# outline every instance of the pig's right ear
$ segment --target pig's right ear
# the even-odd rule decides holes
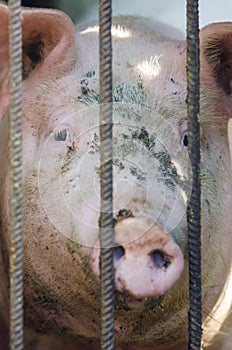
[[[22,14],[23,50],[23,79],[30,79],[38,84],[42,79],[53,79],[65,74],[73,68],[76,64],[77,54],[75,29],[70,19],[63,13],[59,11],[43,9],[38,9],[31,10],[27,9],[23,9]],[[9,99],[8,92],[9,51],[8,26],[8,7],[0,3],[0,120],[7,109]]]
[[[223,23],[217,23],[206,26],[200,32],[200,49],[201,55],[200,59],[201,63],[201,79],[202,85],[206,86],[208,92],[210,92],[211,96],[220,97],[216,100],[221,102],[220,111],[230,118],[232,117],[232,22],[225,22]]]

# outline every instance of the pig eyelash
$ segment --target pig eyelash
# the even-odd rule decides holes
[[[68,129],[65,129],[58,131],[54,133],[54,137],[55,141],[64,142],[71,142],[71,134],[69,130]]]

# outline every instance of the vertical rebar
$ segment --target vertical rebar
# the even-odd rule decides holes
[[[99,42],[100,64],[100,116],[101,168],[101,213],[99,227],[100,225],[100,233],[101,253],[100,257],[101,275],[101,349],[110,350],[114,349],[114,278],[113,255],[114,239],[113,216],[113,197],[112,160],[113,156],[112,141],[112,41],[111,37],[112,7],[111,0],[99,0]]]
[[[199,105],[200,89],[200,71],[199,48],[199,19],[198,0],[187,0],[187,77],[188,81],[187,86],[187,103],[188,115],[189,153],[192,169],[192,191],[188,206],[188,236],[189,258],[189,300],[190,304],[189,311],[189,342],[188,349],[201,349],[202,321],[201,296],[201,208],[201,194],[200,171],[200,129],[198,117],[200,109]]]
[[[21,0],[9,0],[9,55],[10,102],[9,123],[9,153],[10,175],[10,265],[10,350],[19,350],[23,349],[23,240],[22,236],[23,226],[23,216],[22,209],[23,205],[22,184],[22,40],[21,17]]]

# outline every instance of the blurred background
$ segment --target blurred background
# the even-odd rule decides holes
[[[185,5],[185,0],[113,0],[113,15],[128,14],[151,17],[162,22],[167,23],[185,32],[186,28],[185,11],[186,3]],[[22,0],[23,6],[58,8],[69,14],[73,21],[77,23],[85,21],[97,20],[98,16],[98,0]],[[200,27],[212,22],[225,21],[232,21],[232,0],[200,0]]]

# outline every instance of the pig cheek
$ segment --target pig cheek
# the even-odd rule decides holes
[[[44,210],[51,222],[58,231],[68,238],[73,240],[77,243],[83,244],[88,246],[94,244],[97,238],[98,232],[99,200],[98,195],[94,201],[90,198],[88,193],[93,191],[88,185],[87,190],[82,188],[82,186],[78,183],[79,175],[78,167],[82,150],[79,143],[78,148],[74,150],[69,148],[65,142],[54,142],[54,140],[49,140],[42,152],[40,159],[38,181],[41,203]]]
[[[86,336],[91,336],[93,331],[93,325],[87,316],[95,309],[94,305],[98,302],[94,298],[94,290],[91,284],[87,265],[80,251],[70,242],[64,237],[53,230],[49,225],[44,225],[37,234],[37,240],[33,242],[31,240],[27,242],[25,253],[25,272],[27,276],[26,285],[27,294],[26,313],[28,315],[27,319],[33,319],[33,313],[36,312],[42,319],[46,319],[48,322],[44,329],[49,326],[49,321],[54,319],[59,328],[65,327],[67,331],[77,334],[86,334]],[[33,297],[35,290],[39,291],[39,295],[46,295],[45,303],[41,304],[41,298]],[[63,310],[63,300],[68,301],[69,309]],[[55,296],[53,304],[49,305],[49,295]],[[37,329],[41,329],[41,324],[34,324]],[[91,298],[86,291],[86,289],[91,294]],[[99,328],[95,326],[97,332]]]
[[[28,178],[25,184],[27,195],[24,205],[25,218],[24,222],[25,238],[24,236],[25,244],[25,254],[28,261],[30,261],[39,274],[45,275],[42,270],[44,265],[45,270],[54,270],[60,271],[66,266],[66,258],[67,260],[67,266],[69,264],[73,265],[73,254],[75,252],[80,264],[82,259],[80,254],[81,248],[76,242],[69,241],[65,235],[61,234],[53,224],[49,217],[46,214],[40,200],[40,195],[34,187],[35,176],[33,179],[33,171],[32,176]],[[83,253],[88,254],[87,248]],[[37,263],[39,259],[41,263]]]
[[[71,225],[68,225],[66,232],[64,232],[65,236],[72,239],[77,243],[84,246],[91,247],[94,245],[98,237],[98,233],[99,229],[98,227],[99,207],[100,205],[98,199],[96,203],[88,202],[88,198],[83,198],[83,194],[80,189],[75,187],[67,190],[67,187],[64,191],[64,200],[66,204],[68,216],[70,221]]]
[[[23,146],[22,144],[23,152],[23,159],[22,157],[23,165],[22,169],[23,173],[23,183],[26,179],[28,173],[29,174],[31,169],[33,168],[37,169],[38,174],[40,155],[38,141],[38,135],[34,136],[37,132],[32,126],[30,127],[29,125],[25,127],[23,124]]]
[[[0,92],[0,121],[2,118],[6,113],[9,107],[9,94],[7,89],[6,87],[1,89],[3,90],[1,91]]]

